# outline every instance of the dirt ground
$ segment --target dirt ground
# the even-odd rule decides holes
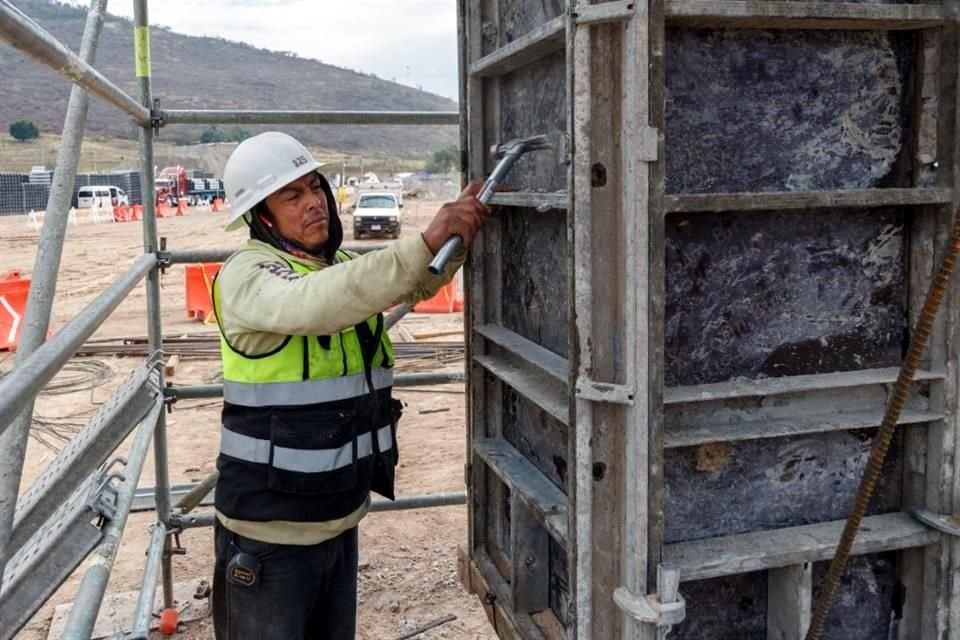
[[[456,576],[456,547],[466,541],[466,509],[462,506],[419,510],[370,514],[360,527],[360,549],[369,562],[359,576],[359,639],[391,639],[452,613],[457,619],[422,634],[420,638],[495,639],[478,599],[464,592]],[[426,391],[398,390],[396,395],[407,404],[399,436],[401,460],[398,478],[398,495],[462,491],[465,441],[463,386],[450,385]],[[69,225],[51,327],[56,332],[142,252],[142,231],[140,222],[95,225],[80,211],[78,225]],[[213,470],[219,436],[219,401],[181,401],[167,418],[171,484],[196,482]],[[170,250],[233,247],[245,240],[242,232],[228,234],[222,230],[224,215],[192,209],[190,216],[160,219],[157,225]],[[140,359],[102,356],[112,375],[109,381],[94,390],[40,396],[36,412],[54,424],[81,423]],[[152,511],[131,514],[108,590],[109,594],[139,589]],[[0,217],[0,274],[14,268],[29,276],[39,235],[22,217]],[[162,299],[164,335],[215,331],[214,327],[186,317],[182,266],[166,271]],[[212,568],[212,531],[196,528],[181,536],[188,553],[174,558],[175,582],[210,576]],[[146,331],[144,286],[140,285],[112,315],[94,337],[143,335]],[[72,601],[82,574],[74,574],[16,638],[23,640],[46,639],[55,606]],[[25,490],[55,455],[56,441],[49,429],[41,429],[30,442],[21,491]],[[405,328],[394,335],[397,342],[414,334],[462,328],[461,314],[431,315],[410,314],[399,326]],[[183,359],[171,381],[182,384],[209,382],[219,369],[219,359]],[[404,236],[422,231],[440,203],[410,199],[404,209]],[[214,638],[209,618],[187,624],[179,637],[195,640]],[[389,239],[353,241],[349,216],[343,216],[347,244],[383,244]],[[140,487],[155,485],[152,455],[143,471]],[[13,355],[0,351],[0,371],[11,368]],[[449,341],[459,337],[436,338]]]

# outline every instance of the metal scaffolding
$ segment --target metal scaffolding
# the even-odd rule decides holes
[[[70,618],[66,638],[90,638],[127,519],[134,505],[140,474],[152,440],[156,474],[152,496],[157,514],[146,553],[142,587],[127,638],[146,638],[157,581],[163,584],[164,608],[173,606],[170,536],[184,528],[213,525],[212,513],[186,515],[214,488],[215,476],[193,487],[177,505],[172,507],[164,406],[180,398],[219,397],[222,385],[164,387],[159,272],[171,264],[220,260],[231,252],[219,250],[167,251],[159,244],[153,176],[154,136],[162,126],[177,124],[226,124],[449,125],[460,123],[460,112],[277,111],[161,109],[152,96],[147,0],[134,0],[134,40],[138,98],[131,97],[93,68],[94,56],[108,0],[92,0],[79,56],[7,1],[0,0],[0,39],[75,84],[69,102],[47,216],[40,240],[16,367],[0,381],[0,620],[0,640],[11,639],[83,560],[89,558]],[[143,201],[143,255],[49,340],[45,340],[55,291],[70,201],[87,111],[87,92],[127,115],[138,125]],[[146,281],[148,355],[22,497],[17,498],[35,397],[142,279]],[[394,503],[376,502],[374,511],[464,504],[465,493],[401,497]],[[464,380],[460,371],[398,375],[398,386],[423,385]],[[128,459],[107,460],[117,446],[136,429]],[[409,309],[399,308],[393,323]]]

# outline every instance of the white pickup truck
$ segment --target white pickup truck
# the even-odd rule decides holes
[[[399,238],[401,230],[401,210],[402,206],[397,195],[390,192],[360,192],[353,212],[353,224],[354,238],[359,239],[368,234],[387,234],[394,238]]]

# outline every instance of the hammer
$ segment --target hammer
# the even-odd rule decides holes
[[[484,205],[488,204],[500,183],[512,167],[518,158],[526,152],[551,148],[546,136],[539,135],[530,137],[515,139],[502,144],[491,146],[491,153],[496,156],[503,156],[485,182],[477,198]],[[443,272],[449,260],[462,246],[462,237],[458,235],[453,235],[442,246],[427,268],[432,275],[437,275]]]

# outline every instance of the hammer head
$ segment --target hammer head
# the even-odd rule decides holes
[[[491,147],[491,153],[498,157],[511,153],[524,153],[529,151],[553,148],[545,135],[534,136],[514,139]]]

